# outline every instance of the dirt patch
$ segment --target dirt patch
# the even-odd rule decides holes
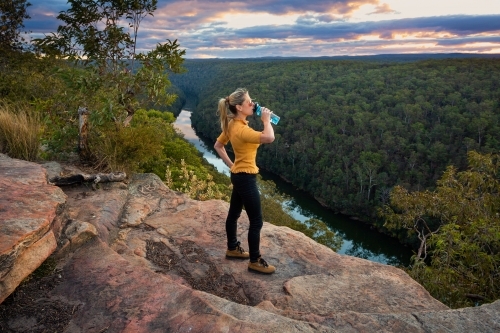
[[[180,256],[172,251],[168,246],[161,242],[146,241],[146,258],[155,264],[159,267],[158,273],[181,276],[193,289],[200,290],[243,305],[249,305],[250,301],[247,297],[241,284],[236,281],[232,275],[220,273],[215,264],[211,262],[207,253],[195,243],[191,241],[185,241],[179,245]]]
[[[77,310],[77,306],[67,304],[59,300],[50,299],[50,293],[63,279],[61,272],[53,268],[54,264],[49,258],[44,264],[21,284],[0,306],[0,332],[16,333],[19,332],[42,333],[49,332],[62,332],[70,321],[73,315]]]

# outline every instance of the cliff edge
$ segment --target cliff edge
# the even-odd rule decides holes
[[[50,184],[50,180],[62,174],[81,172],[55,163],[39,164],[12,159],[0,153],[0,331],[13,332],[260,332],[500,332],[500,301],[478,307],[452,310],[430,296],[424,288],[398,268],[336,253],[294,230],[265,223],[261,235],[261,250],[267,261],[277,267],[277,273],[267,276],[247,271],[247,261],[226,260],[225,220],[229,203],[217,200],[201,202],[169,189],[153,174],[136,174],[127,182],[112,182],[99,184],[83,182],[61,187]],[[48,275],[24,285],[19,284],[48,258],[55,263]],[[247,248],[248,217],[242,213],[238,229],[243,248]],[[24,299],[29,300],[30,290],[44,290],[33,294],[27,305],[20,305]]]

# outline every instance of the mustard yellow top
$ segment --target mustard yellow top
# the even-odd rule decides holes
[[[261,132],[256,131],[248,126],[248,121],[240,119],[233,119],[229,121],[228,130],[229,138],[223,133],[216,139],[225,146],[230,140],[235,156],[235,160],[233,165],[230,169],[231,173],[243,173],[257,174],[259,170],[256,164],[256,158],[257,150],[260,145],[260,140]]]

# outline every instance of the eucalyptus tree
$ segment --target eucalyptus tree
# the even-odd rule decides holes
[[[0,3],[0,51],[17,50],[21,48],[24,40],[21,29],[24,28],[24,21],[30,18],[27,12],[27,8],[32,5],[25,0],[2,0]]]
[[[34,41],[39,51],[45,55],[70,60],[83,69],[67,76],[69,83],[80,93],[81,103],[94,109],[92,120],[97,123],[113,122],[117,125],[128,126],[135,112],[143,102],[151,102],[169,105],[174,102],[176,95],[167,92],[170,85],[168,73],[181,73],[185,50],[181,50],[177,40],[167,39],[165,43],[158,43],[154,49],[146,52],[138,52],[137,45],[140,25],[146,17],[152,16],[157,7],[157,0],[68,0],[70,8],[60,13],[57,18],[62,21],[56,32]],[[92,105],[90,101],[99,94],[100,102]]]

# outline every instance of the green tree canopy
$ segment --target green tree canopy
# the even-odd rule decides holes
[[[455,307],[471,306],[476,303],[490,302],[500,298],[500,156],[495,154],[481,154],[471,151],[468,155],[469,166],[468,170],[460,172],[450,165],[437,184],[436,191],[410,192],[399,186],[395,187],[391,194],[390,204],[384,207],[382,214],[386,219],[386,226],[391,229],[406,228],[409,234],[417,235],[421,242],[418,253],[414,257],[414,263],[409,269],[409,273],[437,298],[449,305]]]
[[[60,13],[57,18],[63,22],[55,33],[35,41],[39,51],[45,54],[75,61],[79,65],[84,65],[89,71],[79,73],[70,79],[74,82],[78,82],[77,88],[85,94],[95,94],[100,89],[106,91],[104,104],[107,105],[101,115],[101,120],[112,120],[128,125],[139,106],[148,101],[169,105],[174,101],[176,96],[168,92],[169,82],[167,72],[181,72],[185,50],[181,50],[177,40],[169,40],[146,53],[136,53],[137,36],[141,22],[148,15],[152,16],[157,7],[157,0],[69,0],[70,9]]]

